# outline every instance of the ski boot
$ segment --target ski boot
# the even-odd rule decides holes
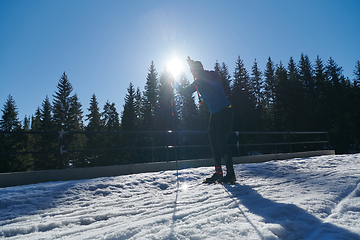
[[[222,181],[223,183],[232,184],[236,182],[235,172],[234,174],[234,169],[229,169],[228,168],[227,173],[225,177],[224,176]]]
[[[206,179],[204,182],[205,183],[211,184],[212,183],[221,183],[223,180],[223,174],[221,168],[222,167],[216,167],[216,172],[211,176],[213,177],[207,178]]]

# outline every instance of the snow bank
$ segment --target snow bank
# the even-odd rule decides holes
[[[274,161],[265,163],[236,165],[237,185],[208,185],[198,184],[213,171],[213,167],[179,170],[179,187],[177,184],[175,171],[169,171],[76,181],[56,182],[6,188],[0,189],[0,238],[13,239],[192,239],[360,239],[360,155],[335,155],[283,161]]]

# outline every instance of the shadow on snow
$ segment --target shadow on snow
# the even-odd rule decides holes
[[[278,203],[270,200],[263,197],[256,191],[249,186],[245,185],[236,184],[234,185],[223,185],[229,195],[237,204],[237,206],[247,220],[257,232],[262,239],[264,239],[259,229],[255,224],[251,222],[242,209],[241,206],[246,207],[251,213],[262,217],[264,222],[267,223],[277,224],[282,227],[270,229],[273,233],[282,239],[319,239],[320,236],[323,239],[360,239],[360,236],[345,229],[334,225],[330,223],[324,223],[319,219],[293,204]]]

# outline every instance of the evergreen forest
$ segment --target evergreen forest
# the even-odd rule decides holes
[[[154,62],[150,63],[143,90],[129,82],[121,112],[113,102],[108,101],[101,107],[94,93],[86,107],[82,105],[65,72],[61,75],[51,102],[47,95],[33,115],[20,120],[15,99],[10,94],[3,105],[0,122],[0,172],[28,171],[78,167],[105,166],[149,162],[173,160],[175,153],[179,159],[200,158],[209,153],[209,148],[192,149],[186,148],[177,150],[163,146],[180,144],[187,145],[208,145],[207,134],[188,135],[187,131],[206,131],[206,124],[209,114],[203,101],[201,107],[196,92],[191,96],[181,96],[175,88],[174,80],[182,87],[188,86],[192,81],[183,73],[175,79],[166,69],[161,74],[157,72]],[[233,130],[242,132],[247,131],[270,132],[281,131],[327,131],[329,135],[330,147],[338,153],[358,152],[360,144],[360,60],[355,63],[353,74],[350,78],[343,75],[342,68],[331,58],[325,62],[319,56],[312,62],[306,54],[302,54],[297,62],[291,56],[287,64],[282,62],[275,64],[270,57],[262,70],[255,59],[251,69],[246,69],[240,55],[236,61],[235,69],[229,70],[226,63],[214,62],[214,69],[219,75],[223,88],[231,103],[234,114]],[[176,138],[169,130],[179,132]],[[248,154],[242,151],[241,155]]]

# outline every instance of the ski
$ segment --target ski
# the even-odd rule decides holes
[[[222,185],[226,184],[233,185],[231,184],[236,184],[236,181],[226,182],[217,182],[219,181],[211,182],[206,182],[206,180],[201,183],[203,184],[209,184],[207,185],[216,184],[222,184]]]

